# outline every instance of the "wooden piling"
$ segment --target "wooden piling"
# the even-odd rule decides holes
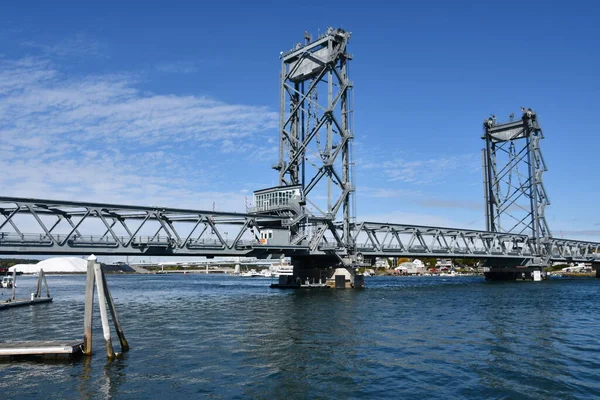
[[[16,270],[17,269],[13,270],[13,280],[12,285],[13,283],[12,292],[11,301],[13,301],[15,300],[16,292]]]
[[[106,307],[105,285],[102,276],[102,270],[100,264],[96,263],[94,267],[95,278],[98,291],[98,297],[103,331],[106,347],[107,355],[109,359],[115,358],[115,354],[114,350],[112,346],[111,338],[110,327],[108,323],[108,317]]]
[[[46,296],[49,297],[50,297],[49,287],[47,283],[45,273],[43,273],[43,282],[46,288]],[[43,271],[43,269],[40,269],[40,273],[44,272]],[[40,294],[41,296],[41,293]]]
[[[39,298],[41,294],[42,289],[42,285],[43,271],[41,268],[39,272],[38,270],[38,278],[36,286],[36,291],[34,295],[35,298]]]
[[[96,258],[93,254],[88,258],[87,265],[86,285],[85,298],[84,325],[84,346],[83,353],[87,355],[92,355],[92,319],[94,295],[94,276],[95,278],[94,266]]]
[[[87,269],[84,317],[84,341],[68,341],[67,345],[64,341],[44,342],[13,342],[9,344],[0,341],[0,360],[4,354],[11,359],[16,359],[20,357],[38,356],[45,357],[59,357],[63,355],[75,355],[79,354],[92,355],[92,321],[95,284],[98,290],[98,296],[103,332],[106,344],[107,355],[110,360],[119,355],[115,353],[112,345],[110,327],[108,322],[107,305],[111,313],[112,319],[115,326],[123,352],[129,350],[129,345],[125,337],[119,321],[115,305],[107,284],[106,278],[100,264],[96,263],[96,257],[92,255],[88,258]],[[36,292],[31,294],[31,300],[24,300],[14,301],[15,293],[14,284],[13,289],[12,301],[0,304],[0,309],[52,301],[44,272],[41,268],[37,284]],[[46,285],[47,298],[41,298],[42,284]],[[13,282],[16,282],[16,272],[13,272]]]
[[[118,318],[116,308],[107,284],[104,272],[102,272],[103,288],[104,286],[105,295],[111,315],[121,346],[122,352],[125,352],[129,350],[129,346],[119,321]]]

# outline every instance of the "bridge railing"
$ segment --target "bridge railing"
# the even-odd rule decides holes
[[[118,236],[116,241],[113,237],[108,236],[92,235],[78,235],[56,234],[51,236],[44,234],[20,234],[5,232],[0,232],[0,245],[13,244],[36,246],[53,246],[58,241],[59,245],[78,246],[92,246],[96,245],[103,246],[119,246],[130,240],[129,236]],[[226,240],[225,244],[217,239],[188,239],[184,242],[180,242],[169,236],[160,236],[140,235],[131,239],[132,246],[143,246],[150,245],[154,246],[205,247],[223,247],[230,244],[233,244],[233,240]],[[258,245],[262,245],[259,241],[239,240],[235,244],[240,247]]]

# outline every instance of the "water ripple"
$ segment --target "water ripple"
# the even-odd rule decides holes
[[[166,276],[108,276],[108,281],[132,350],[113,362],[106,362],[97,308],[94,317],[94,357],[70,363],[9,362],[0,364],[0,397],[5,398],[93,399],[116,398],[134,399],[163,398],[341,398],[591,398],[600,396],[598,379],[600,342],[597,336],[600,306],[596,300],[600,280],[584,280],[489,284],[478,278],[369,278],[363,291],[281,291],[268,289],[268,281],[221,276],[171,275]],[[82,337],[84,276],[47,277],[55,300],[52,304],[1,311],[0,334],[6,340],[77,338]],[[22,277],[20,291],[26,294],[35,283],[35,278]]]

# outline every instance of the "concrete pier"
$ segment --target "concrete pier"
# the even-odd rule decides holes
[[[540,267],[507,267],[491,268],[487,271],[483,273],[487,281],[515,281],[519,280],[528,281],[540,281],[545,279],[545,274]]]
[[[333,288],[337,289],[364,288],[364,276],[356,273],[355,268],[339,266],[340,262],[337,258],[315,260],[314,258],[307,257],[305,258],[292,258],[293,272],[293,276],[280,276],[278,283],[271,284],[271,288],[285,289],[320,288]]]

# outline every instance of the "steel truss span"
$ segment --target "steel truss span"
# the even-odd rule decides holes
[[[266,257],[270,254],[284,253],[289,254],[306,253],[307,248],[302,246],[271,246],[260,243],[259,231],[265,227],[280,226],[282,218],[276,216],[155,207],[139,207],[135,206],[4,197],[0,197],[0,254],[58,254],[151,255],[222,256],[261,256]]]
[[[532,265],[543,263],[548,259],[552,261],[600,261],[600,243],[564,239],[550,238],[538,246],[538,242],[527,235],[436,227],[368,222],[364,222],[352,226],[352,230],[357,247],[357,251],[364,257],[431,257],[460,258],[511,258],[525,260],[527,264]],[[542,248],[541,254],[537,248]]]
[[[328,234],[318,236],[320,240],[310,245],[271,245],[260,241],[259,234],[260,230],[285,226],[285,217],[196,210],[59,201],[5,197],[0,197],[0,213],[3,219],[0,225],[0,254],[85,254],[126,255],[233,256],[250,256],[267,258],[277,254],[322,257],[338,256],[343,262],[347,251],[342,236],[344,231],[342,223],[330,224]],[[525,235],[436,227],[368,222],[351,225],[352,241],[357,244],[355,251],[366,259],[377,257],[499,258],[529,260],[544,257],[557,261],[600,261],[600,243],[551,238],[542,245],[542,255],[536,251],[535,241]]]

